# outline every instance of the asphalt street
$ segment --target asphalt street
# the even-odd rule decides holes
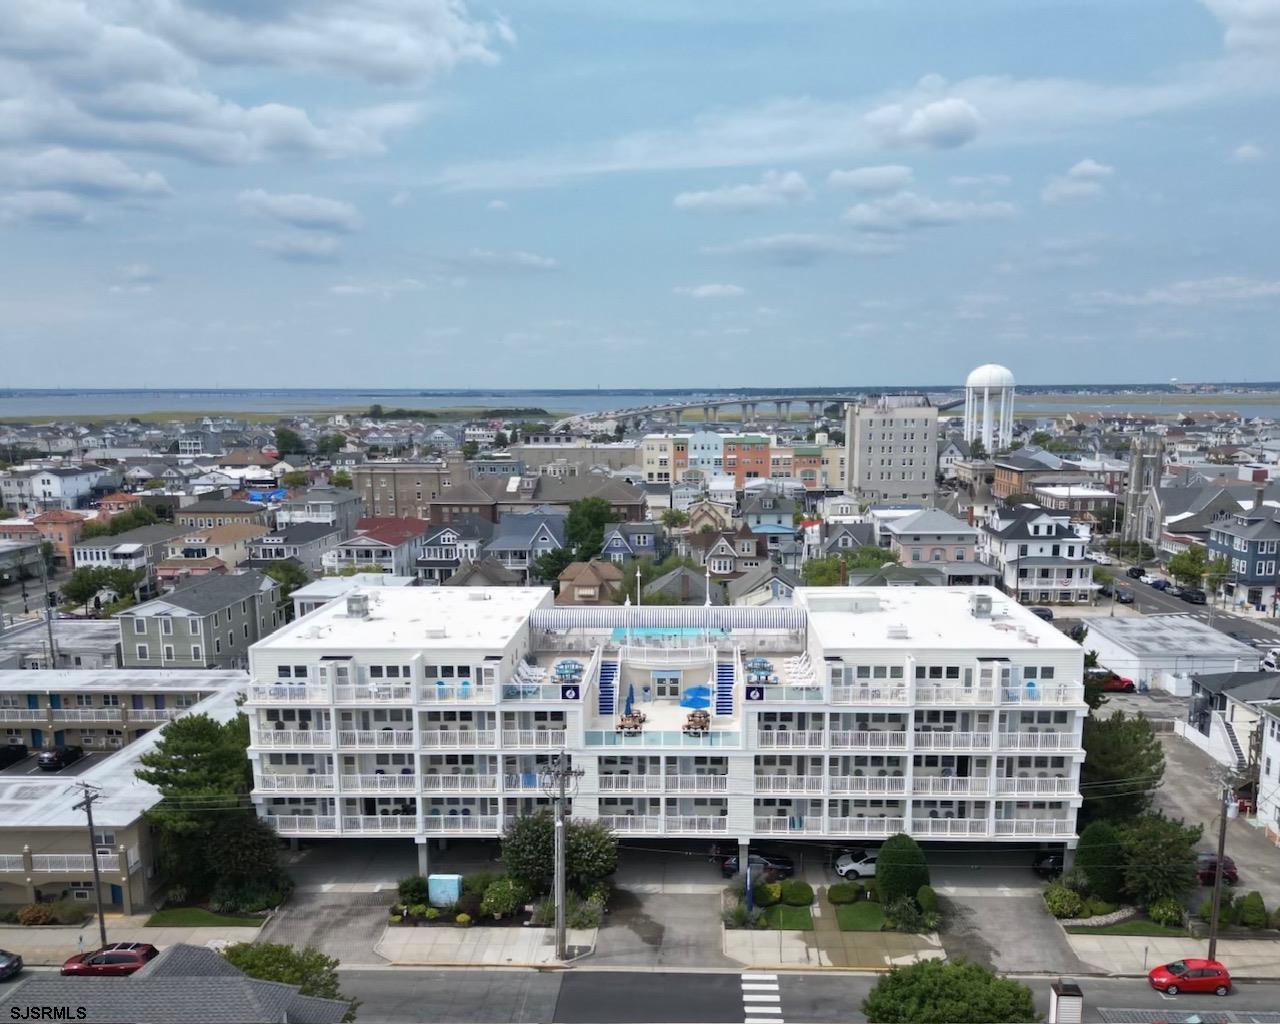
[[[1267,621],[1235,615],[1220,608],[1207,605],[1193,605],[1140,582],[1124,577],[1124,567],[1114,566],[1116,581],[1131,591],[1135,599],[1133,607],[1145,615],[1162,614],[1186,614],[1246,642],[1257,641],[1264,646],[1280,646],[1280,621],[1274,620]],[[1099,607],[1105,606],[1109,598],[1100,598]]]
[[[397,1022],[487,1022],[517,1024],[636,1024],[641,1021],[656,1024],[742,1024],[760,1014],[743,1002],[754,982],[735,972],[637,972],[578,970],[560,973],[499,970],[454,970],[383,969],[340,971],[343,994],[361,1000],[357,1020],[370,1024]],[[1275,1011],[1280,1005],[1280,983],[1242,983],[1227,997],[1181,994],[1173,998],[1155,993],[1143,979],[1076,979],[1085,996],[1083,1021],[1103,1023],[1124,1018],[1116,1010],[1146,1011],[1168,1021],[1184,1021],[1192,1015],[1213,1012]],[[858,1024],[865,1021],[859,1007],[878,978],[869,975],[781,972],[777,976],[781,1012],[768,1016],[780,1024]],[[1023,979],[1032,987],[1039,1012],[1047,1018],[1050,978]]]

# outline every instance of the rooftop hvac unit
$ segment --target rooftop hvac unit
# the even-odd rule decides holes
[[[992,615],[993,607],[991,595],[986,594],[976,593],[970,596],[971,613],[976,618],[990,618]]]
[[[886,635],[892,639],[906,639],[910,636],[906,625],[901,623],[891,625],[887,628]]]
[[[369,600],[367,595],[360,593],[349,594],[346,600],[346,608],[348,617],[365,619],[369,616]]]

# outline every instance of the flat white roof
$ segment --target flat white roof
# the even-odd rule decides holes
[[[75,809],[83,794],[74,783],[85,782],[98,788],[101,795],[93,806],[95,826],[123,828],[134,822],[162,798],[157,788],[136,778],[141,757],[156,748],[164,731],[163,727],[150,731],[72,779],[60,775],[0,776],[0,838],[10,829],[85,827],[84,811]],[[236,700],[241,690],[224,691],[194,705],[190,713],[203,713],[220,722],[230,721],[238,712]],[[3,839],[7,852],[19,852],[13,846],[16,836]],[[245,673],[237,673],[245,681]]]
[[[1257,666],[1261,653],[1249,645],[1240,642],[1188,614],[1165,614],[1130,617],[1092,617],[1088,622],[1090,633],[1104,638],[1138,657],[1170,660],[1190,657],[1205,658],[1240,659],[1242,670],[1251,670]]]
[[[979,652],[1044,651],[1081,653],[1081,647],[1055,628],[993,587],[798,587],[793,594],[794,604],[807,610],[809,629],[828,652],[859,648],[974,650]],[[990,598],[993,615],[981,619],[973,614],[971,600],[977,595]]]
[[[360,573],[349,576],[324,577],[313,581],[291,592],[290,599],[328,600],[345,595],[353,590],[363,587],[408,587],[416,584],[416,577],[374,573]]]
[[[55,646],[80,651],[91,649],[105,652],[113,650],[120,638],[119,624],[116,620],[68,619],[54,619],[53,624]],[[48,645],[48,633],[43,620],[37,619],[14,627],[0,634],[0,650],[21,651],[35,650],[44,651]]]
[[[1051,497],[1076,498],[1116,498],[1115,493],[1107,489],[1073,485],[1046,485],[1033,487],[1036,493],[1043,494]]]
[[[491,587],[485,588],[410,587],[389,589],[357,588],[346,600],[332,602],[287,625],[253,646],[257,650],[305,648],[346,652],[353,648],[421,650],[450,650],[461,648],[496,650],[505,647],[518,632],[526,628],[529,615],[536,608],[554,605],[551,589],[543,587]],[[368,618],[348,615],[348,601],[357,593],[368,599]]]
[[[146,692],[242,691],[250,679],[245,671],[196,669],[186,670],[113,669],[68,669],[64,670],[14,670],[0,671],[0,693],[38,693],[96,692],[113,693]]]

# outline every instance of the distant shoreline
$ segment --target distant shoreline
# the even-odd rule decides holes
[[[273,419],[288,419],[306,416],[344,415],[362,417],[368,412],[368,406],[332,406],[309,409],[244,411],[240,410],[169,410],[116,414],[112,413],[66,414],[54,412],[0,417],[0,424],[24,424],[50,420],[80,423],[109,422],[137,419],[145,423],[198,420],[205,417],[246,419],[252,422]],[[485,406],[430,407],[417,410],[426,422],[437,421],[446,422],[452,420],[477,417],[484,411],[495,407]],[[528,423],[544,419],[551,422],[576,413],[563,410],[546,410],[546,417],[528,417]]]

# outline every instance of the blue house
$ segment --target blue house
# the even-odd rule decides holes
[[[1228,575],[1223,587],[1224,593],[1235,606],[1245,605],[1276,615],[1280,610],[1280,509],[1263,503],[1260,494],[1252,508],[1215,522],[1210,529],[1207,547],[1210,560],[1225,558],[1228,563]]]
[[[606,527],[601,557],[616,564],[643,557],[659,560],[663,557],[662,533],[657,524],[644,522],[642,523],[618,523]]]

